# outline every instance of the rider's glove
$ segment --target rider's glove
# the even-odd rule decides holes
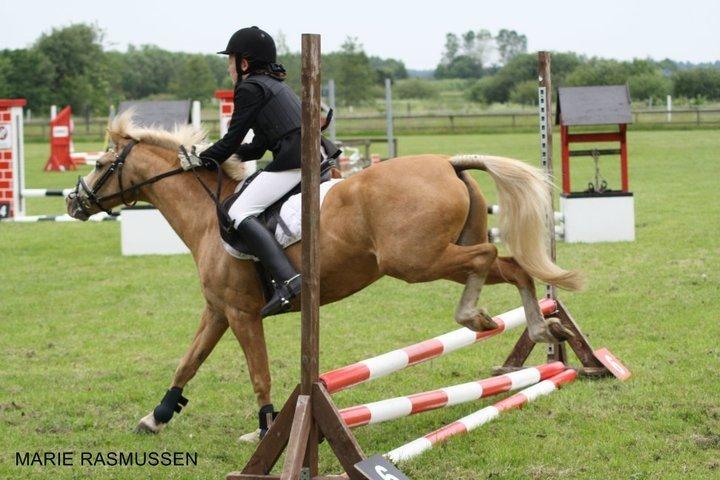
[[[216,170],[218,164],[214,161],[210,159],[202,158],[197,155],[195,146],[194,145],[189,153],[184,146],[181,146],[178,156],[182,168],[187,171],[195,168],[202,167],[212,170]]]

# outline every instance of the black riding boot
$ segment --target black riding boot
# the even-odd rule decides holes
[[[238,227],[238,231],[253,254],[260,260],[275,282],[275,290],[272,297],[261,311],[262,317],[283,313],[289,309],[291,299],[298,295],[301,289],[301,282],[300,275],[292,265],[274,236],[266,229],[256,217],[250,216],[243,220]]]

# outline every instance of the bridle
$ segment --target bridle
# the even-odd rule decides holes
[[[123,205],[131,207],[137,203],[137,193],[143,187],[168,177],[185,172],[184,168],[180,167],[167,171],[136,184],[132,184],[129,188],[124,188],[122,171],[126,161],[131,151],[138,141],[131,139],[115,157],[115,159],[90,189],[82,176],[79,177],[75,188],[67,197],[77,201],[77,205],[82,213],[88,216],[92,215],[91,209],[95,207],[109,215],[115,216],[119,214],[102,205],[103,202],[119,197]],[[191,171],[214,202],[218,207],[222,183],[222,170],[217,166],[218,177],[217,192],[214,194],[201,179],[193,167]],[[100,190],[115,173],[118,179],[119,191],[105,196],[97,196]],[[127,193],[135,194],[134,200],[130,203],[126,198]],[[180,149],[185,156],[189,155],[182,145]]]

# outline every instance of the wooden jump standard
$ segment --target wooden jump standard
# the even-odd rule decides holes
[[[575,335],[567,341],[584,367],[577,371],[583,375],[595,377],[614,374],[623,380],[623,375],[629,376],[629,372],[605,349],[594,351],[589,342],[580,329],[563,303],[558,299],[555,287],[548,285],[546,291],[546,297],[556,302],[557,310],[553,316],[558,318],[564,327]],[[552,178],[553,173],[552,152],[552,98],[551,57],[549,52],[541,51],[538,54],[538,104],[540,137],[541,165],[545,172]],[[496,375],[521,369],[536,344],[530,339],[527,327],[502,366],[492,369]],[[546,222],[549,226],[549,249],[552,260],[556,261],[556,242],[553,230],[555,202],[552,187],[547,191],[551,198],[551,207],[547,214]],[[565,343],[547,344],[547,362],[560,361],[568,365],[568,357]]]
[[[320,34],[302,34],[302,127],[301,131],[302,233],[301,351],[301,382],[287,401],[273,424],[242,471],[229,473],[226,479],[263,480],[294,480],[302,478],[322,479],[341,478],[337,476],[318,477],[318,446],[320,433],[324,436],[349,478],[359,480],[365,478],[353,466],[366,458],[349,428],[343,421],[323,383],[319,382],[319,231],[320,209],[319,194],[320,172],[319,168],[320,150],[320,58]],[[286,454],[281,476],[269,474],[284,450]]]

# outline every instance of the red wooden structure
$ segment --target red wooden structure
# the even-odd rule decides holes
[[[76,170],[76,164],[71,156],[73,123],[72,118],[72,111],[70,106],[66,106],[50,121],[50,134],[51,154],[44,168],[45,171],[55,171]]]
[[[222,137],[227,131],[234,107],[233,98],[234,100],[234,94],[233,90],[216,90],[213,96],[220,101],[220,136]]]
[[[570,157],[619,154],[621,171],[621,192],[629,192],[628,162],[627,155],[627,124],[632,122],[629,91],[626,85],[613,86],[567,87],[559,89],[557,117],[561,129],[562,155],[562,185],[564,194],[571,194],[570,165]],[[619,142],[619,148],[610,148],[586,150],[570,150],[571,143],[594,143],[596,142]],[[588,125],[617,125],[617,131],[570,133],[570,126],[586,126]]]
[[[23,108],[27,103],[25,99],[0,99],[0,219],[24,215],[24,201],[20,194],[24,186],[24,175],[22,169],[24,165],[23,152]]]

